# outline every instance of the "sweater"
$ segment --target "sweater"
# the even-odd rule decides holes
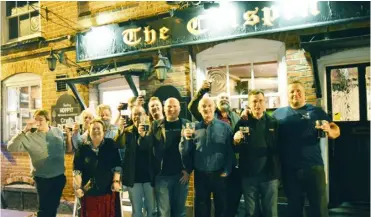
[[[26,134],[22,132],[13,137],[8,143],[7,146],[8,151],[13,152],[28,152],[31,159],[32,167],[33,165],[32,171],[33,175],[38,177],[45,178],[50,178],[58,176],[64,173],[65,169],[64,165],[65,145],[64,141],[63,132],[59,128],[55,127],[49,127],[49,131],[45,133],[46,132],[33,132],[35,133],[27,132]]]

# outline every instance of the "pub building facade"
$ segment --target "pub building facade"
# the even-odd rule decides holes
[[[271,112],[276,108],[288,105],[287,83],[297,78],[305,84],[307,102],[324,108],[342,129],[342,136],[334,141],[323,141],[321,145],[325,162],[329,203],[333,206],[338,206],[345,202],[356,202],[369,203],[369,168],[370,72],[370,2],[326,2],[310,1],[270,2],[266,1],[240,2],[177,1],[149,2],[88,2],[17,1],[13,2],[1,2],[2,39],[1,72],[1,135],[2,145],[23,128],[35,109],[46,108],[52,115],[51,125],[62,127],[69,122],[78,120],[76,116],[84,109],[95,111],[96,106],[103,103],[112,106],[114,118],[119,113],[115,109],[119,103],[127,101],[129,97],[137,95],[139,90],[146,90],[146,99],[156,95],[163,101],[170,97],[177,97],[181,103],[181,116],[191,120],[187,105],[205,79],[212,79],[211,98],[224,91],[230,95],[232,108],[239,110],[247,106],[247,92],[251,89],[262,89],[266,96],[267,111]],[[3,146],[1,181],[2,187],[10,185],[16,181],[33,184],[29,174],[29,159],[26,153],[7,153]],[[66,169],[67,183],[61,199],[73,201],[72,174],[72,153],[66,153]],[[191,181],[187,206],[193,207],[193,185]],[[280,192],[280,202],[285,203],[284,194]]]

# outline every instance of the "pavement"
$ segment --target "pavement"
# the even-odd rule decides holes
[[[333,208],[329,210],[330,217],[370,217],[370,208],[369,204],[356,205],[349,203],[344,203],[337,208]],[[28,217],[35,212],[29,211],[22,211],[6,209],[1,209],[0,214],[1,217]],[[72,217],[73,204],[69,202],[62,202],[59,208],[57,217]],[[124,211],[122,217],[131,217],[131,206],[123,206]],[[279,217],[285,217],[284,212],[280,212],[279,213]],[[187,212],[187,217],[191,217],[193,212]],[[279,209],[279,211],[283,211],[285,210]]]

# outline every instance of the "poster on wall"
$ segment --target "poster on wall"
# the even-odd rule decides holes
[[[66,127],[72,127],[74,123],[79,121],[79,116],[81,112],[81,108],[77,100],[71,95],[67,94],[64,94],[58,98],[56,105],[52,106],[51,110],[52,122],[52,126],[58,127],[63,130],[65,126]]]

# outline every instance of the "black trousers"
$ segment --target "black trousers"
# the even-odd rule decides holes
[[[51,178],[46,178],[36,177],[35,175],[34,179],[36,184],[36,189],[38,194],[39,204],[39,209],[37,213],[37,217],[55,217],[57,214],[57,210],[59,206],[60,202],[61,195],[66,183],[66,178],[64,174]]]
[[[242,194],[241,179],[241,177],[239,169],[234,167],[231,173],[227,179],[227,187],[228,185],[227,196],[228,199],[227,204],[227,209],[228,217],[235,217],[237,213],[238,207],[239,207]]]
[[[211,172],[195,171],[194,175],[195,195],[195,217],[210,217],[211,201],[211,193],[213,193],[213,198],[214,202],[215,212],[214,217],[229,217],[227,214],[227,177],[221,177],[220,174],[223,173],[219,171],[215,172]]]
[[[328,217],[327,198],[326,193],[325,174],[323,166],[313,166],[306,169],[301,169],[293,171],[288,170],[284,170],[283,177],[283,184],[285,192],[288,202],[287,213],[287,217],[303,217],[304,198],[305,194],[308,199],[310,207],[310,217]]]

